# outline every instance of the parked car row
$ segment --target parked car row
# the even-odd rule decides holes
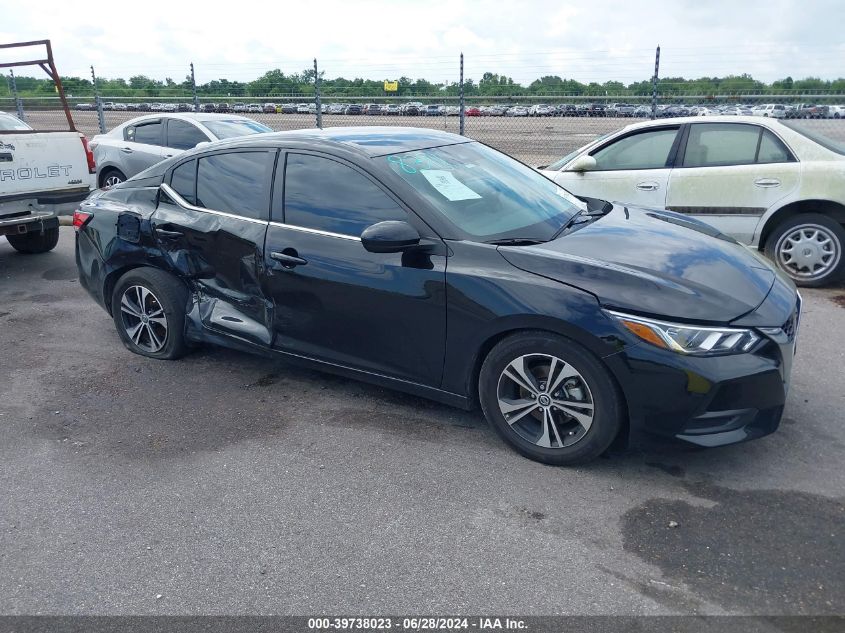
[[[756,116],[792,119],[845,119],[845,105],[791,104],[776,103],[762,104],[664,104],[657,105],[656,118],[695,116]],[[466,105],[465,110],[466,116],[550,117],[584,117],[651,118],[652,104],[604,103],[591,103]],[[322,103],[322,114],[430,116],[459,116],[459,106],[416,102],[402,104],[358,103]],[[267,114],[271,113],[294,114],[316,114],[316,103],[215,103],[201,103],[199,111],[207,113]],[[107,111],[167,112],[193,112],[193,103],[123,103],[107,101],[103,103],[103,109]],[[81,111],[93,111],[97,107],[92,103],[77,103],[75,109]]]

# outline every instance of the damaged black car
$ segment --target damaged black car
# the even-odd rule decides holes
[[[209,144],[167,160],[110,189],[95,192],[74,215],[79,281],[111,316],[123,344],[133,352],[157,359],[177,359],[198,344],[211,343],[280,357],[468,409],[479,406],[498,435],[526,457],[556,465],[586,462],[641,430],[707,447],[754,439],[775,431],[782,415],[799,323],[800,299],[791,281],[749,250],[703,224],[675,214],[574,197],[536,171],[484,144],[441,131],[395,128],[334,128],[258,135]]]

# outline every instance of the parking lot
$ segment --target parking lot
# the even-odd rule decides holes
[[[606,117],[469,117],[465,118],[465,134],[471,138],[484,142],[533,166],[550,163],[581,147],[595,138],[644,119]],[[327,114],[322,117],[323,126],[365,126],[380,125],[434,128],[459,134],[459,118],[454,116],[380,116]],[[245,114],[277,131],[316,127],[315,114]],[[49,111],[27,111],[27,120],[35,129],[68,129],[62,111]],[[845,140],[845,119],[833,120],[801,120],[801,125],[839,140]],[[78,129],[90,138],[99,133],[97,112],[89,111],[73,111],[73,119]],[[156,113],[104,111],[106,129],[110,130],[122,123],[135,117]]]
[[[841,373],[845,357],[845,287],[803,291],[805,309],[788,405],[780,431],[756,442],[703,451],[646,442],[583,467],[559,469],[528,461],[506,448],[486,426],[481,415],[275,361],[208,346],[177,362],[152,361],[125,351],[108,316],[77,283],[72,230],[64,226],[58,249],[45,255],[20,256],[0,237],[0,531],[0,611],[5,614],[220,614],[415,613],[628,614],[833,614],[845,612],[845,470],[845,395]],[[541,136],[571,123],[566,118],[531,121]],[[456,119],[417,120],[424,125],[456,125]]]

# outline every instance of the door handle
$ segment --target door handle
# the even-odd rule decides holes
[[[655,191],[659,189],[659,184],[655,182],[640,182],[642,183],[637,183],[636,188],[641,191]]]
[[[125,147],[120,150],[123,152],[129,154],[133,153],[133,149],[129,147]]]
[[[167,230],[156,227],[155,232],[158,236],[169,239],[174,239],[183,236],[183,233],[179,231]]]
[[[303,265],[307,264],[307,260],[296,255],[283,252],[271,252],[270,256],[273,260],[277,261],[285,268],[293,268],[298,265]]]
[[[755,186],[766,188],[771,187],[778,187],[781,183],[779,179],[773,178],[760,178],[754,181]]]

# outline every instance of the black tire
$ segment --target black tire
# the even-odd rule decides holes
[[[764,247],[765,254],[786,274],[799,286],[808,287],[821,287],[840,279],[845,271],[845,227],[826,215],[815,213],[801,213],[785,220],[774,229],[767,238]],[[832,241],[831,247],[833,251],[831,258],[831,263],[827,270],[820,271],[817,275],[802,274],[799,270],[791,270],[784,257],[779,256],[779,252],[783,247],[786,236],[793,234],[802,226],[807,227],[818,227],[821,231],[829,236]]]
[[[110,187],[120,183],[127,179],[123,172],[115,168],[108,168],[101,173],[99,186],[102,188],[108,186]]]
[[[154,268],[145,267],[131,270],[122,276],[115,285],[111,300],[112,314],[117,331],[126,348],[133,352],[150,358],[172,360],[184,356],[188,350],[188,345],[185,339],[185,322],[189,291],[182,282],[168,273]],[[141,319],[122,309],[122,301],[127,290],[133,298],[138,296],[133,289],[139,287],[147,290],[153,296],[140,301],[132,300],[132,307],[144,306],[148,315],[157,315],[161,310],[165,323],[164,335],[162,338],[161,316],[157,316],[154,324],[149,317],[145,322],[149,324],[145,333],[140,331],[137,342],[129,333]],[[155,348],[157,342],[161,342],[160,348]]]
[[[618,434],[626,414],[623,398],[613,377],[599,359],[583,346],[567,338],[543,331],[526,331],[509,336],[498,343],[485,358],[479,376],[479,400],[486,419],[496,432],[517,451],[532,460],[555,466],[572,465],[591,461],[606,451]],[[538,358],[533,372],[543,371],[542,359],[547,356],[561,360],[579,374],[574,386],[581,389],[582,398],[577,399],[586,403],[592,401],[592,422],[587,429],[568,414],[553,405],[547,408],[551,419],[553,409],[558,421],[552,422],[551,430],[540,420],[546,420],[538,407],[527,416],[516,413],[518,423],[509,423],[501,409],[499,396],[503,387],[513,386],[503,374],[511,362],[523,357],[528,357],[527,364]],[[566,390],[566,402],[577,402],[569,398],[569,379],[565,379],[555,394]],[[539,442],[525,436],[534,428]],[[548,447],[542,445],[542,437],[550,438]],[[540,397],[544,394],[545,385],[541,382]],[[555,440],[562,438],[562,445]]]
[[[56,247],[59,239],[59,226],[45,230],[42,232],[36,231],[28,232],[23,234],[7,235],[7,240],[13,248],[21,253],[28,254],[36,254],[48,252]]]

